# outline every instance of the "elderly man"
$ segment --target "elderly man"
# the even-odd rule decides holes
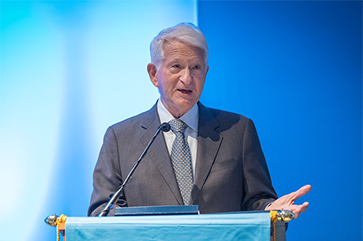
[[[115,206],[199,205],[200,213],[212,213],[251,210],[288,209],[294,212],[297,217],[308,208],[307,201],[301,205],[294,205],[295,200],[310,191],[311,186],[307,185],[292,193],[278,199],[271,182],[267,166],[253,122],[244,116],[203,106],[199,101],[208,71],[208,47],[204,36],[198,28],[188,23],[182,23],[173,27],[163,30],[151,41],[151,63],[146,67],[151,81],[159,90],[160,98],[150,110],[111,126],[105,134],[104,141],[94,173],[94,188],[88,213],[93,216],[99,214],[111,196],[119,187],[161,123],[169,122],[172,130],[158,135],[130,180],[125,187],[123,194]],[[113,209],[108,215],[115,214]]]

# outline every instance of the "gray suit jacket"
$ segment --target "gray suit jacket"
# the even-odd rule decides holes
[[[264,209],[267,204],[275,200],[277,196],[271,183],[270,177],[254,124],[251,120],[241,115],[214,109],[207,108],[198,102],[199,108],[198,145],[194,185],[192,192],[191,204],[197,204],[201,213],[212,213]],[[97,215],[112,195],[118,188],[160,125],[156,104],[150,110],[109,127],[105,135],[99,158],[94,171],[94,190],[92,194],[88,215]],[[175,176],[163,135],[159,134],[127,184],[117,206],[125,206],[125,199],[127,206],[182,205],[182,199]],[[114,215],[114,208],[109,214]]]

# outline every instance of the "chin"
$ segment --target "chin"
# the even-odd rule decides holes
[[[183,107],[185,108],[183,109],[185,109],[189,109],[193,107],[193,106],[198,102],[194,100],[182,99],[184,100],[180,100],[178,103],[178,106]],[[183,108],[181,108],[182,110]]]

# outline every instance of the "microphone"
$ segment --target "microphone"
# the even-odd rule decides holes
[[[139,158],[134,164],[134,165],[128,174],[124,181],[119,188],[112,196],[104,208],[99,214],[98,217],[107,216],[113,205],[118,199],[123,191],[124,187],[134,172],[136,168],[139,164],[154,141],[157,136],[160,132],[161,131],[166,132],[170,131],[171,128],[169,123],[163,122],[158,128],[156,132],[148,144]]]
[[[161,124],[159,128],[164,132],[166,132],[170,131],[171,127],[169,123],[168,123],[165,122]],[[156,135],[157,135],[159,130],[158,130]]]

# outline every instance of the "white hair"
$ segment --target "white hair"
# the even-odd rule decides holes
[[[155,65],[158,70],[161,65],[161,63],[164,59],[164,53],[163,46],[164,42],[173,39],[177,40],[181,42],[201,49],[204,53],[205,67],[208,63],[208,46],[205,38],[203,34],[194,24],[190,23],[181,23],[174,26],[163,30],[153,39],[150,45],[151,62]]]

